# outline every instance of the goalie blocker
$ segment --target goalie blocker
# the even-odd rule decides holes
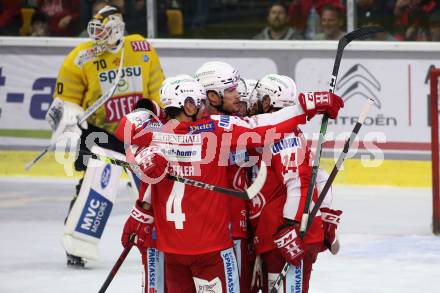
[[[103,163],[102,161],[91,158],[88,161],[88,166],[78,195],[66,219],[62,241],[63,246],[68,254],[90,260],[96,260],[99,256],[98,245],[103,233],[112,209],[118,186],[123,168],[119,166],[110,164]],[[124,160],[124,156],[117,152],[101,148],[97,146],[93,146],[91,151]],[[133,175],[129,174],[132,187],[137,187],[137,181]],[[133,192],[137,194],[137,188],[133,188]]]

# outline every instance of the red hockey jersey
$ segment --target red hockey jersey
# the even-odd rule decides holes
[[[227,172],[230,150],[246,148],[251,149],[263,145],[272,139],[275,133],[284,133],[290,131],[298,125],[306,122],[306,117],[300,107],[291,106],[272,114],[259,115],[248,119],[224,115],[213,115],[190,123],[173,121],[172,126],[159,128],[161,122],[149,120],[145,123],[140,132],[135,134],[132,142],[140,147],[145,147],[153,144],[158,146],[170,162],[169,173],[204,182],[217,186],[230,187]],[[222,250],[232,246],[230,226],[230,197],[223,194],[165,179],[160,182],[151,186],[151,195],[157,235],[157,246],[159,250],[170,253],[193,255]]]
[[[254,198],[250,205],[249,212],[250,221],[254,231],[254,241],[256,253],[260,254],[271,250],[276,249],[272,235],[276,233],[278,227],[284,222],[283,218],[291,219],[300,222],[305,202],[309,182],[311,175],[310,153],[305,140],[299,129],[295,129],[292,133],[285,134],[283,138],[277,141],[259,152],[264,159],[269,167],[267,175],[268,179],[257,197]],[[320,217],[316,217],[304,240],[307,243],[313,243],[322,242],[323,238],[322,223]],[[317,194],[315,189],[313,200],[317,200]],[[270,164],[266,161],[270,159]],[[255,174],[257,170],[252,173]]]

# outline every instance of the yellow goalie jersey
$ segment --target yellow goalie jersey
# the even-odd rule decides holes
[[[159,92],[164,76],[156,51],[141,35],[129,35],[124,37],[124,57],[122,77],[113,96],[102,105],[87,121],[89,123],[113,133],[120,119],[132,110],[137,101],[145,97],[154,100],[161,106]],[[120,61],[121,50],[115,53],[107,51],[97,57],[94,53],[92,40],[80,44],[72,50],[65,60],[59,72],[54,96],[79,105],[85,110],[111,88],[116,77]]]

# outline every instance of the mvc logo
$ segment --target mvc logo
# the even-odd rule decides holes
[[[85,203],[76,227],[74,231],[84,234],[100,239],[101,237],[107,221],[112,209],[112,202],[107,199],[100,194],[96,191],[91,188]]]
[[[381,85],[375,76],[364,66],[360,64],[356,64],[350,68],[338,81],[336,89],[340,92],[345,102],[353,97],[357,96],[361,96],[367,99],[371,98],[375,106],[379,109],[382,107],[380,99],[378,97],[381,90]]]

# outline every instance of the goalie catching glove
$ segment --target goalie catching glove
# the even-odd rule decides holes
[[[70,137],[77,141],[81,137],[82,131],[78,123],[80,119],[84,114],[84,109],[79,105],[75,104],[71,102],[65,101],[57,97],[53,101],[46,114],[45,118],[48,122],[53,132],[51,139],[51,145],[54,145],[63,134],[66,134]],[[87,123],[88,122],[84,121],[81,126],[83,129],[87,129]]]
[[[333,93],[327,92],[307,92],[305,93],[300,93],[299,98],[298,96],[299,103],[303,109],[309,120],[317,114],[326,114],[332,119],[336,119],[338,115],[339,109],[343,108],[344,104],[343,100],[337,95]]]
[[[154,219],[153,213],[151,209],[147,209],[143,207],[143,202],[137,199],[135,206],[132,210],[128,218],[125,223],[121,239],[122,245],[126,248],[129,244],[131,235],[135,235],[134,244],[140,249],[146,249],[152,246],[152,230]]]
[[[300,266],[305,253],[305,247],[303,242],[298,235],[298,230],[294,224],[287,223],[280,226],[277,232],[273,235],[273,239],[275,244],[286,261],[295,266]]]

